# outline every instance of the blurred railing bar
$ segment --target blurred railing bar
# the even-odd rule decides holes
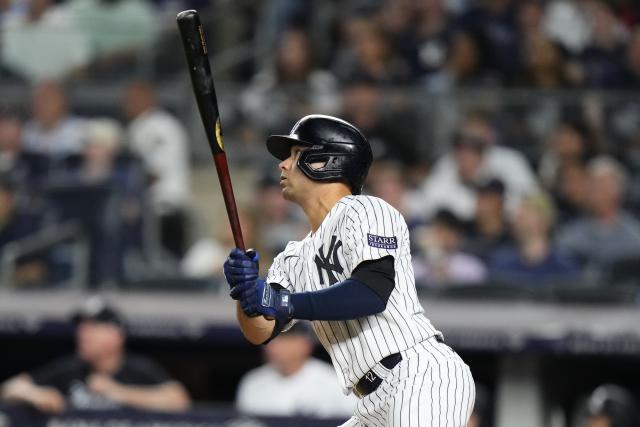
[[[0,261],[0,287],[10,288],[15,286],[15,275],[20,258],[43,251],[63,242],[71,241],[72,274],[69,280],[68,288],[79,290],[86,286],[88,277],[88,267],[89,249],[87,240],[80,225],[73,220],[63,224],[46,227],[37,233],[9,243],[4,247]]]

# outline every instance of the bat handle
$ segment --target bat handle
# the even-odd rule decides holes
[[[214,161],[218,175],[219,181],[222,188],[222,192],[235,244],[236,247],[244,251],[246,249],[243,238],[236,204],[232,187],[226,156],[224,152],[213,154]]]

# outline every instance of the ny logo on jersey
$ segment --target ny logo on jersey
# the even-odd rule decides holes
[[[323,271],[325,271],[330,286],[339,281],[338,280],[334,273],[343,273],[343,268],[339,263],[337,250],[343,245],[341,241],[337,240],[337,236],[333,235],[331,239],[331,242],[326,255],[324,253],[324,246],[321,246],[317,254],[314,259],[317,267],[320,280],[320,283],[324,285],[325,281]]]

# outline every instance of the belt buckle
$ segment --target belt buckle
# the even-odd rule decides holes
[[[358,390],[357,384],[356,384],[353,389],[353,391],[357,398],[361,399],[365,396]]]

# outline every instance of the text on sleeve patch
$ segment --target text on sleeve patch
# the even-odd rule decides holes
[[[387,237],[370,234],[368,232],[367,237],[368,245],[372,247],[383,249],[397,249],[397,238],[393,236],[391,237]]]

